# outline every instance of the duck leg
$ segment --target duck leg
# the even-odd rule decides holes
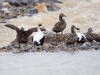
[[[57,40],[58,38],[56,34],[56,36],[56,46],[57,44]]]
[[[61,35],[63,35],[63,32],[61,32]]]
[[[18,45],[19,43],[19,48],[18,46],[19,50],[21,47],[19,42]]]
[[[34,49],[36,49],[35,45],[36,44],[32,43],[32,51],[37,51]]]

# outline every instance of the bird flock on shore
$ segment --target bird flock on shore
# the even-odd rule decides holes
[[[90,27],[86,33],[82,33],[80,32],[80,28],[79,28],[74,25],[71,26],[71,33],[64,33],[63,35],[63,30],[67,27],[67,23],[66,22],[63,18],[64,17],[68,17],[66,16],[62,13],[59,15],[59,20],[54,26],[52,29],[53,32],[55,32],[55,34],[46,30],[42,25],[43,24],[40,24],[36,27],[30,29],[29,28],[26,32],[23,27],[20,29],[17,27],[11,24],[6,24],[5,26],[10,28],[16,31],[17,35],[16,34],[16,39],[17,43],[13,43],[14,41],[8,46],[7,47],[3,47],[2,49],[6,49],[6,51],[9,51],[10,50],[14,52],[21,52],[30,51],[34,52],[39,51],[52,51],[50,52],[59,51],[72,51],[83,50],[87,50],[96,49],[94,50],[100,49],[100,35],[95,33],[93,33],[93,31],[91,27]],[[35,32],[37,33],[33,35],[35,36],[29,36],[34,32]],[[31,43],[28,42],[31,41]],[[60,33],[62,34],[59,34]]]

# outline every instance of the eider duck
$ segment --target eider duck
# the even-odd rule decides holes
[[[41,46],[41,48],[44,42],[45,38],[45,37],[43,33],[40,29],[40,28],[44,28],[43,27],[40,23],[37,28],[37,32],[36,33],[33,37],[33,41],[32,39],[33,43],[32,46],[33,48],[33,45],[35,50],[37,46]]]
[[[59,16],[59,20],[61,20],[55,24],[52,30],[55,32],[56,32],[56,34],[60,32],[61,32],[61,35],[63,31],[66,27],[66,23],[64,19],[61,17],[66,17],[62,12]]]
[[[73,25],[71,27],[71,33],[68,33],[64,34],[65,38],[65,43],[68,45],[73,45],[74,48],[74,43],[76,42],[78,38],[76,33],[75,30],[79,30],[79,28],[78,28]]]
[[[35,27],[30,29],[29,28],[26,32],[22,26],[20,30],[18,27],[17,27],[11,24],[6,24],[5,26],[10,28],[14,30],[16,30],[17,33],[16,38],[19,45],[19,49],[20,47],[20,43],[22,43],[26,44],[27,47],[27,45],[28,39],[30,35],[34,32],[37,32],[37,28]],[[46,31],[45,29],[41,29],[41,30]]]
[[[89,42],[93,42],[93,40],[98,41],[96,42],[100,42],[100,36],[98,34],[94,33],[92,33],[93,31],[91,27],[89,29],[88,27],[88,32],[86,34],[86,38]]]
[[[86,42],[86,38],[85,35],[80,32],[80,30],[76,30],[76,33],[78,37],[77,42],[78,43],[82,43]]]

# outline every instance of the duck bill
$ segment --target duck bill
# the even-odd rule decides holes
[[[79,28],[75,27],[76,30],[81,30]]]
[[[64,17],[67,17],[65,14]]]
[[[41,29],[41,31],[46,31],[46,30],[43,26],[39,29]]]

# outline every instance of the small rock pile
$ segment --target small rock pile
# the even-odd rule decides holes
[[[43,32],[45,36],[45,41],[43,46],[43,50],[39,49],[42,47],[38,47],[38,50],[36,50],[32,49],[32,36],[30,36],[30,37],[27,44],[28,45],[27,48],[24,48],[22,45],[21,51],[19,50],[17,40],[15,39],[16,40],[12,41],[10,45],[0,48],[0,52],[15,52],[13,53],[20,52],[34,52],[38,51],[39,52],[43,51],[48,52],[59,52],[59,51],[74,52],[80,50],[93,50],[91,49],[95,50],[99,50],[100,48],[100,43],[95,41],[94,39],[92,43],[88,42],[86,42],[81,45],[77,45],[77,42],[74,47],[70,45],[67,46],[65,42],[64,41],[65,37],[64,39],[64,35],[61,36],[59,33],[56,38],[56,34],[55,34],[51,32],[45,31]],[[61,38],[63,39],[56,39],[57,37]]]

